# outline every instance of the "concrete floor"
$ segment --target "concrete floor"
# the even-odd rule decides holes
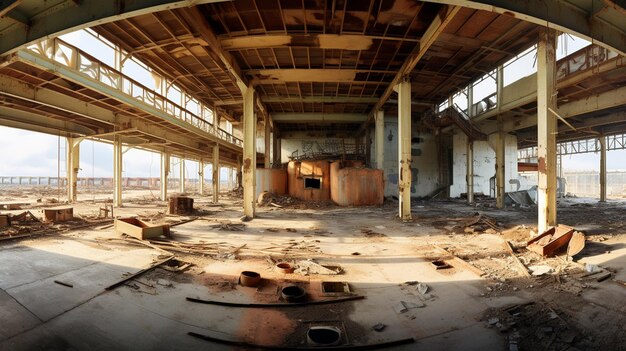
[[[207,198],[198,198],[195,206],[208,212],[199,219],[173,228],[175,240],[182,242],[221,242],[236,246],[246,245],[234,259],[182,254],[176,257],[196,265],[184,273],[174,273],[158,268],[136,279],[132,284],[140,289],[124,286],[104,292],[105,287],[151,264],[163,252],[108,239],[117,237],[112,230],[80,230],[65,234],[7,243],[0,245],[0,350],[139,350],[234,349],[187,336],[191,331],[216,337],[272,345],[306,346],[303,328],[323,320],[339,326],[348,334],[344,341],[354,344],[375,343],[410,337],[417,339],[414,344],[392,348],[399,350],[509,350],[506,338],[483,320],[486,310],[537,299],[539,292],[517,278],[505,280],[510,288],[493,295],[485,290],[494,280],[480,276],[460,265],[448,270],[433,270],[430,261],[440,255],[430,244],[454,243],[471,247],[479,252],[501,246],[502,240],[499,234],[454,235],[426,220],[433,217],[470,215],[477,210],[459,202],[441,203],[417,203],[414,208],[416,222],[403,223],[394,218],[397,207],[393,204],[379,208],[340,208],[335,206],[313,209],[259,208],[259,217],[247,223],[244,231],[223,231],[210,226],[226,219],[236,223],[241,214],[238,200],[225,200],[221,206],[210,205]],[[364,300],[314,307],[293,308],[288,310],[248,309],[197,304],[184,300],[187,296],[218,300],[246,302],[278,302],[277,288],[291,281],[305,286],[311,297],[318,298],[320,280],[348,282],[354,292],[366,296]],[[607,283],[582,293],[587,312],[576,316],[581,327],[599,321],[588,316],[602,314],[603,301],[626,302],[623,285]],[[269,255],[275,260],[296,260],[314,258],[317,262],[339,264],[346,273],[333,276],[280,274],[268,260]],[[610,252],[588,255],[587,260],[617,268],[619,278],[624,274],[624,235],[609,238],[620,245]],[[242,270],[255,270],[265,278],[264,288],[246,288],[235,284]],[[520,219],[520,211],[481,209],[499,218]],[[163,207],[137,206],[130,203],[122,213],[163,211]],[[426,305],[398,314],[393,308],[402,300]],[[275,249],[294,242],[306,248],[286,256]],[[429,285],[429,299],[421,295],[407,281],[417,281]],[[624,322],[624,307],[616,309],[607,323]],[[378,322],[388,325],[381,333],[369,329]],[[54,280],[73,284],[73,289],[57,284]],[[547,297],[541,294],[541,300],[558,300],[558,296]]]

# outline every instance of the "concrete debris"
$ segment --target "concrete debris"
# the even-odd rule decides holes
[[[393,307],[395,312],[399,314],[407,312],[409,309],[413,309],[425,307],[425,304],[421,303],[422,302],[417,303],[413,302],[401,301],[395,305]]]
[[[317,263],[311,260],[301,260],[296,263],[297,268],[293,271],[297,274],[304,275],[316,274],[319,275],[336,275],[341,273],[341,271],[336,269],[330,269],[323,265]]]
[[[173,283],[169,281],[162,279],[158,279],[156,283],[159,285],[166,287],[173,287]]]
[[[425,295],[429,290],[429,286],[425,284],[421,283],[418,283],[416,287],[417,290],[420,294]]]
[[[547,265],[532,265],[534,266],[529,266],[528,268],[533,276],[541,276],[545,274],[551,273],[553,271],[552,267],[551,267]]]
[[[377,332],[381,332],[388,326],[382,323],[377,323],[371,327],[371,329]]]

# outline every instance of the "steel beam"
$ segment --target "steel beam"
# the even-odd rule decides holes
[[[352,113],[273,113],[272,118],[275,123],[327,123],[359,123],[363,122],[367,119],[367,115]]]
[[[542,29],[537,51],[537,108],[538,114],[537,118],[538,142],[538,232],[542,233],[550,227],[557,225],[556,200],[556,192],[557,188],[556,177],[556,144],[557,116],[549,110],[556,110],[556,99],[555,80],[556,58],[555,52],[556,44],[556,34],[554,30]]]
[[[170,169],[170,154],[163,152],[161,155],[160,179],[160,198],[163,202],[167,200],[168,185],[168,181]]]
[[[256,201],[255,197],[256,167],[256,118],[254,108],[254,87],[250,85],[244,94],[243,113],[244,130],[243,150],[243,175],[244,215],[250,218],[254,217]]]
[[[309,34],[292,33],[288,34],[276,34],[250,35],[221,39],[220,43],[224,50],[229,51],[236,51],[253,49],[297,47],[304,48],[313,48],[361,51],[370,49],[374,40],[406,41],[419,42],[419,40],[399,37],[391,37],[348,34]]]
[[[219,145],[215,145],[213,149],[213,156],[212,169],[213,173],[212,176],[213,184],[213,189],[212,193],[213,203],[218,203],[219,199],[220,183],[220,168],[219,149]]]
[[[166,0],[127,0],[121,3],[116,1],[88,0],[66,2],[61,6],[56,2],[42,3],[37,15],[27,18],[28,27],[18,23],[11,25],[4,31],[0,45],[0,54],[7,53],[33,42],[48,37],[54,37],[81,29],[155,12],[202,4],[220,2],[225,0],[199,0],[195,1],[183,0],[178,1]],[[20,9],[19,5],[16,9]]]
[[[274,96],[270,97],[261,97],[261,101],[265,103],[349,103],[368,104],[372,104],[378,102],[379,98],[375,97],[344,96],[313,96],[293,97],[289,97]]]
[[[467,200],[468,204],[474,204],[474,170],[473,163],[474,159],[473,152],[473,147],[474,143],[473,140],[468,140],[467,147],[466,145],[467,151],[466,158],[467,156],[466,164],[466,168]]]
[[[412,220],[411,207],[411,181],[412,183],[411,168],[412,163],[411,154],[411,96],[411,85],[407,77],[397,85],[398,95],[398,145],[399,177],[399,218],[404,221]]]
[[[526,0],[522,1],[500,0],[484,0],[476,1],[454,0],[428,0],[432,2],[450,4],[502,14],[563,32],[573,34],[618,52],[626,56],[626,21],[624,21],[623,8],[618,6],[609,6],[602,0],[581,1],[569,0]],[[606,8],[601,14],[596,10]]]
[[[445,6],[430,24],[423,35],[419,43],[403,64],[396,75],[372,110],[365,124],[368,124],[376,111],[380,110],[389,98],[397,85],[401,83],[405,76],[409,75],[428,50],[460,10],[461,6]],[[363,125],[360,131],[365,131],[365,125]]]

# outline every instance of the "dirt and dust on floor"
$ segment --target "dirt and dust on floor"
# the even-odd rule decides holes
[[[243,223],[240,192],[223,193],[218,204],[196,194],[175,194],[194,198],[193,212],[183,215],[169,214],[167,202],[159,201],[144,189],[125,192],[125,206],[106,213],[106,194],[97,200],[81,198],[75,203],[41,203],[36,189],[25,189],[19,207],[0,211],[12,221],[4,227],[0,251],[0,302],[3,325],[0,334],[0,350],[57,349],[209,349],[224,350],[276,347],[287,349],[333,348],[386,348],[398,350],[624,350],[626,311],[626,235],[625,202],[601,204],[581,199],[564,199],[559,202],[559,222],[566,224],[544,234],[536,230],[536,208],[495,209],[491,206],[469,206],[459,200],[414,201],[412,222],[401,222],[396,218],[397,203],[391,200],[378,207],[339,207],[329,203],[308,203],[281,196],[272,196],[258,207],[255,219]],[[59,210],[56,222],[46,219],[45,209]],[[7,232],[8,228],[21,228],[19,233]],[[62,209],[72,208],[71,219]]]

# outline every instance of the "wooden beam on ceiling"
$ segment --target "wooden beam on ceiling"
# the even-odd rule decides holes
[[[359,131],[359,133],[363,132],[372,119],[376,111],[382,108],[393,92],[396,85],[406,76],[410,74],[417,64],[460,10],[463,7],[457,6],[446,6],[441,9],[439,13],[431,23],[425,32],[421,39],[420,44],[416,47],[403,64],[398,72],[370,113],[366,122]]]
[[[367,115],[363,114],[345,113],[273,113],[272,116],[274,122],[279,123],[362,123],[367,119]]]
[[[396,37],[341,34],[270,34],[266,35],[253,35],[219,39],[223,49],[227,51],[232,51],[253,49],[266,48],[295,47],[302,47],[328,49],[355,50],[369,50],[372,46],[374,40],[391,40],[400,41],[419,42],[419,40]]]
[[[376,103],[378,101],[378,97],[370,97],[348,96],[311,96],[295,97],[275,96],[270,97],[261,97],[261,100],[266,103],[343,103],[366,104]]]
[[[12,0],[7,0],[5,1],[0,1],[0,18],[4,17],[6,15],[11,11],[17,7],[23,0],[16,0],[10,1]]]
[[[260,70],[250,70],[245,72],[255,77],[253,80],[265,81],[268,80],[277,82],[353,82],[357,81],[357,73],[392,74],[396,72],[388,71],[378,71],[347,69],[264,69]]]

